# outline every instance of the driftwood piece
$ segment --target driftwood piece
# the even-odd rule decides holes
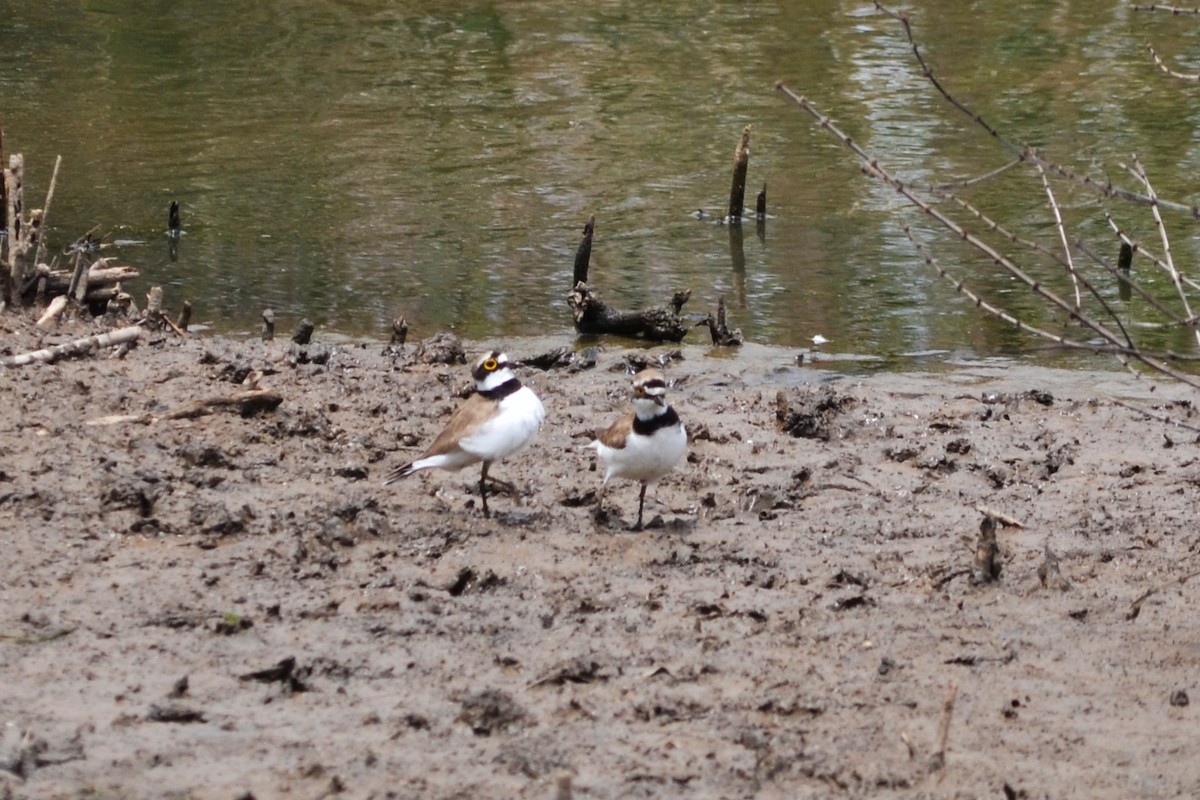
[[[735,159],[728,212],[728,222],[732,224],[740,221],[743,214],[744,204],[745,188],[750,151],[750,141],[751,125],[746,125],[743,131],[735,152]]]
[[[574,325],[578,333],[590,335],[609,334],[659,341],[681,341],[691,326],[681,317],[681,309],[690,297],[691,290],[676,291],[667,306],[635,312],[624,312],[614,309],[603,302],[587,282],[594,230],[594,215],[584,227],[582,240],[576,254],[573,276],[575,283],[566,300],[573,313]]]
[[[707,325],[714,346],[741,346],[744,340],[740,328],[730,330],[727,325],[725,300],[723,296],[719,298],[715,317],[711,313],[697,325]]]
[[[86,262],[82,252],[76,251],[73,270],[49,270],[47,277],[47,291],[51,294],[68,294],[80,302],[90,289],[112,286],[121,282],[139,277],[141,273],[136,268],[124,265],[110,266],[111,258],[100,258],[85,267]]]
[[[612,308],[599,299],[587,283],[579,283],[568,297],[568,303],[572,310],[576,331],[582,334],[612,334],[652,340],[677,342],[682,340],[691,326],[681,316],[681,309],[690,297],[690,290],[676,292],[668,307],[648,309],[636,312],[621,312]]]
[[[136,325],[107,333],[80,339],[52,347],[0,359],[0,367],[22,366],[39,362],[48,363],[63,358],[86,354],[95,349],[136,341],[142,335],[142,329]]]
[[[36,322],[36,326],[43,328],[47,327],[62,314],[68,303],[67,299],[65,295],[59,295],[51,300],[46,309]]]

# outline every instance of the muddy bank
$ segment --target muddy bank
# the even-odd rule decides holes
[[[1113,399],[1190,417],[1190,393],[1108,372],[1071,372],[983,363],[909,374],[864,374],[795,363],[792,352],[750,346],[731,358],[686,345],[665,367],[673,400],[691,433],[691,456],[647,497],[647,531],[625,531],[636,511],[636,485],[614,485],[607,501],[619,514],[599,525],[591,510],[599,483],[587,434],[626,407],[628,360],[668,352],[604,347],[593,364],[517,370],[546,404],[548,422],[532,448],[492,470],[518,490],[494,496],[490,521],[477,510],[476,471],[424,473],[385,489],[381,477],[429,443],[468,385],[465,366],[426,363],[381,346],[156,337],[119,359],[93,358],[0,371],[0,524],[6,552],[0,572],[0,797],[776,797],[1173,797],[1200,794],[1193,708],[1200,634],[1191,602],[1198,586],[1177,580],[1196,569],[1197,434],[1148,420]],[[198,400],[232,395],[250,372],[283,400],[274,410],[175,415]],[[982,506],[1021,524],[997,529],[999,579],[985,582],[975,565]],[[43,345],[43,337],[10,315],[0,320],[5,354]],[[468,354],[499,343],[520,360],[570,342],[467,343]],[[76,328],[44,337],[57,342],[83,334]]]

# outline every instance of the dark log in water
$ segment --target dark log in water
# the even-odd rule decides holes
[[[715,317],[711,313],[698,325],[707,325],[714,346],[740,346],[743,342],[743,336],[740,328],[731,331],[727,325],[725,300],[723,296],[719,298]]]
[[[624,312],[612,308],[602,301],[588,283],[589,265],[595,227],[594,214],[584,226],[582,239],[576,253],[573,275],[573,287],[567,299],[573,314],[574,325],[578,333],[587,335],[610,334],[659,341],[680,341],[686,334],[689,326],[681,315],[681,309],[690,296],[690,290],[676,292],[667,306],[634,312]]]
[[[745,188],[750,150],[750,139],[751,125],[746,125],[743,131],[735,152],[735,161],[728,212],[728,221],[731,225],[740,221],[743,213]]]
[[[575,256],[573,278],[573,285],[587,282],[594,230],[595,217],[593,214],[584,226],[583,235]]]
[[[573,313],[575,328],[580,334],[611,334],[658,341],[680,342],[686,334],[689,326],[679,313],[690,296],[690,290],[676,292],[668,306],[635,312],[623,312],[613,309],[598,298],[588,284],[580,282],[567,298]]]

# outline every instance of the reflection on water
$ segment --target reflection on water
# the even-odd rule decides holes
[[[64,245],[95,224],[127,243],[118,254],[167,289],[168,303],[191,299],[197,318],[225,331],[254,330],[262,308],[273,307],[283,326],[306,315],[325,330],[383,336],[395,314],[407,315],[415,339],[447,327],[476,339],[570,330],[566,296],[579,229],[591,213],[597,220],[591,276],[609,302],[626,307],[657,304],[677,287],[693,288],[692,310],[701,314],[725,295],[734,323],[753,341],[802,346],[819,332],[839,351],[885,355],[941,350],[984,354],[1030,352],[1036,342],[980,315],[924,265],[898,225],[909,221],[942,261],[975,278],[980,291],[1046,325],[1059,324],[1036,301],[905,207],[891,191],[862,177],[852,157],[772,88],[779,78],[806,95],[908,182],[960,180],[989,171],[1010,157],[939,98],[921,77],[898,25],[845,0],[780,3],[387,3],[359,0],[250,4],[49,0],[43,4],[0,3],[0,112],[6,151],[26,154],[28,192],[43,192],[56,153],[65,157],[52,215],[52,241]],[[1186,199],[1196,167],[1194,89],[1166,83],[1141,46],[1150,37],[1174,53],[1186,52],[1187,23],[1130,13],[1125,2],[937,2],[923,3],[912,18],[925,55],[960,95],[1009,134],[1095,175],[1108,176],[1135,150],[1158,180],[1159,193]],[[996,218],[1053,244],[1056,236],[1037,180],[1019,172],[971,192]],[[719,226],[735,144],[747,123],[754,126],[747,195],[768,187],[770,218],[764,228]],[[1105,235],[1104,207],[1084,191],[1060,198],[1073,225],[1089,237]],[[1196,255],[1184,221],[1174,218],[1176,257],[1190,264]],[[1132,317],[1146,312],[1108,280],[1098,288]],[[184,234],[176,241],[165,235],[169,202],[180,202]],[[1123,226],[1148,236],[1148,217],[1124,208]]]

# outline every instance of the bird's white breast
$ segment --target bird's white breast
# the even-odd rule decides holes
[[[545,414],[543,404],[530,388],[523,387],[500,401],[497,413],[480,426],[477,430],[464,437],[460,445],[463,450],[487,461],[503,459],[533,441],[544,419]]]
[[[668,472],[681,460],[687,449],[687,436],[682,424],[656,430],[651,436],[639,435],[631,431],[627,437],[625,447],[618,449],[609,447],[598,441],[593,444],[606,467],[605,482],[615,477],[644,482],[656,481]]]

